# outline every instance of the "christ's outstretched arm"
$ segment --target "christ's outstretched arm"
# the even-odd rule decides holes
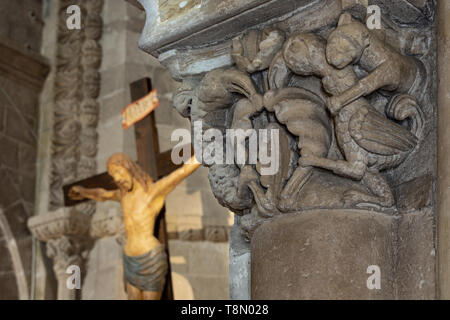
[[[103,202],[107,200],[120,201],[121,197],[120,190],[113,190],[111,191],[100,188],[86,188],[79,186],[73,186],[69,191],[69,195],[71,199],[75,200],[90,199]]]
[[[155,189],[159,191],[158,193],[165,197],[169,193],[184,179],[191,174],[202,164],[196,161],[195,156],[192,156],[189,161],[189,162],[185,164],[180,168],[155,183]]]

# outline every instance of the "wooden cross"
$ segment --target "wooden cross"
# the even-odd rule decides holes
[[[172,162],[171,157],[172,150],[160,153],[158,140],[158,136],[154,113],[152,112],[134,125],[138,164],[149,174],[153,181],[157,181],[160,178],[169,174],[182,165],[176,165]],[[69,198],[68,193],[71,187],[77,185],[88,188],[102,188],[108,190],[114,190],[118,188],[111,176],[107,172],[76,182],[70,184],[63,187],[65,206],[73,206],[86,200],[76,201]],[[145,96],[152,90],[151,82],[149,78],[145,78],[130,84],[131,101],[136,101]],[[165,245],[167,255],[169,258],[168,245],[168,239],[166,227],[165,210],[164,206],[155,223],[155,228],[154,233],[160,242]],[[164,290],[162,296],[162,300],[173,300],[173,293],[170,268],[170,262],[169,266]],[[191,146],[191,155],[193,152]]]

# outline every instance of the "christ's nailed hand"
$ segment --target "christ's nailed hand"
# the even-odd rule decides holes
[[[69,197],[73,200],[82,200],[84,199],[84,195],[83,197],[82,194],[84,190],[84,188],[80,186],[74,186],[70,188],[69,193]]]

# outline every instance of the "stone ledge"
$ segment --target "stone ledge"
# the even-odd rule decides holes
[[[201,1],[195,0],[183,1],[179,0],[168,2],[149,0],[139,0],[146,11],[147,19],[140,41],[140,48],[145,51],[156,56],[160,53],[176,47],[198,45],[216,42],[221,39],[228,38],[240,32],[246,28],[250,28],[287,14],[311,7],[324,1],[321,0],[285,0],[281,2],[277,0],[250,0],[246,1],[232,0],[222,0],[219,4],[215,1]]]

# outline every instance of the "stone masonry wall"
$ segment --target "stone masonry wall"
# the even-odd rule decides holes
[[[1,1],[0,6],[0,55],[4,55],[8,50],[12,50],[11,56],[3,56],[0,63],[0,215],[0,299],[28,299],[30,290],[32,261],[32,238],[26,224],[27,220],[33,213],[35,189],[35,165],[37,148],[38,111],[39,85],[32,85],[18,75],[25,70],[9,69],[8,59],[20,57],[24,61],[29,61],[38,57],[41,44],[42,21],[41,16],[42,2],[37,0],[26,0],[22,1]],[[27,68],[27,62],[16,67]]]

